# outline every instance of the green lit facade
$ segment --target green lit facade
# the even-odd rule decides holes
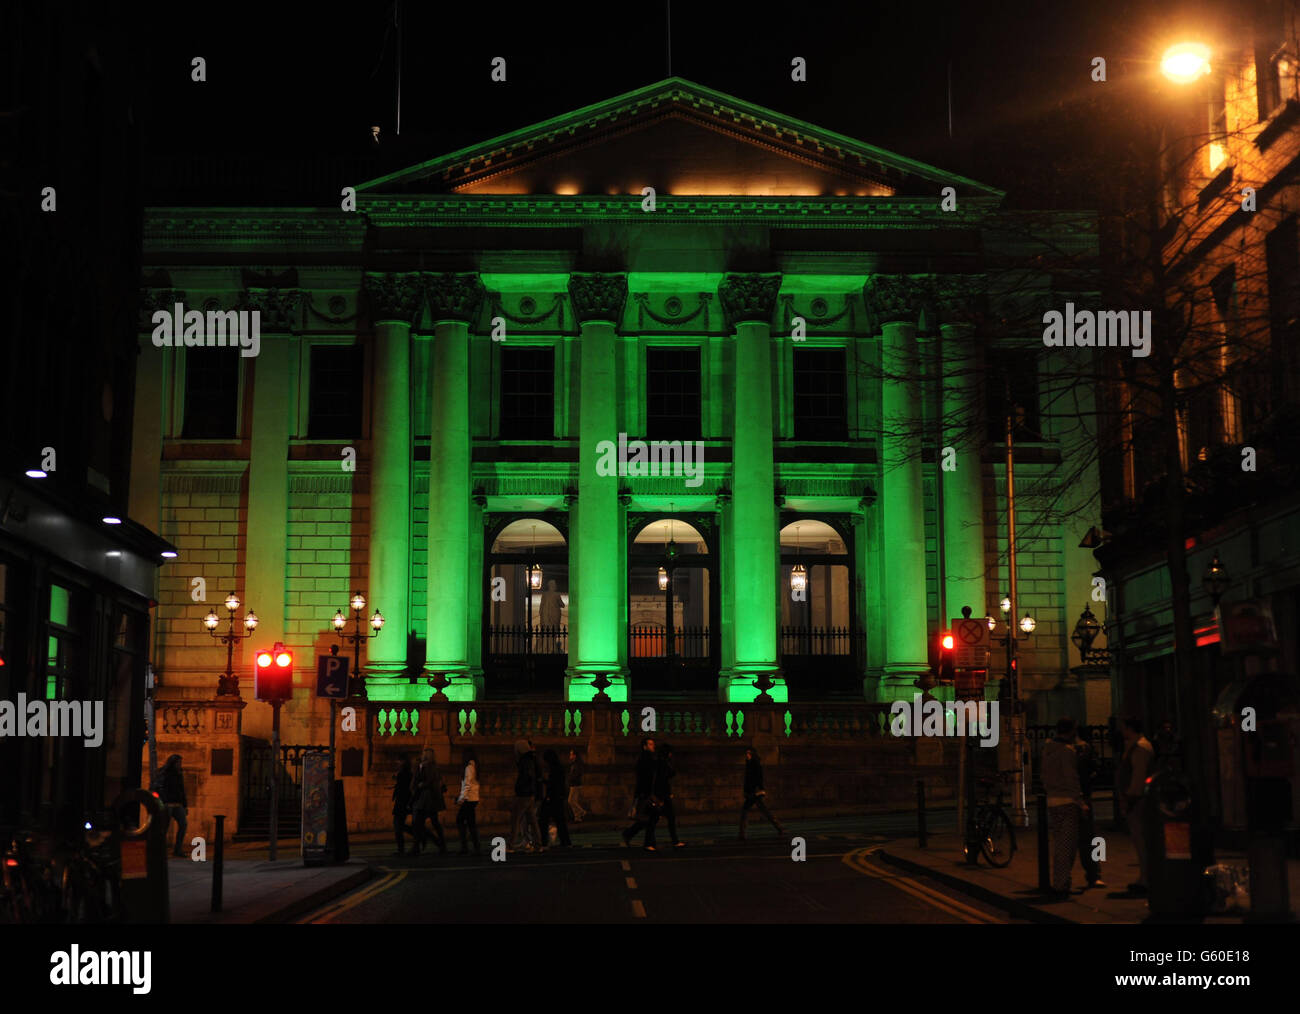
[[[1038,331],[992,350],[980,322],[1009,315],[996,294],[1015,291],[1016,311],[1065,301],[997,190],[676,78],[369,182],[356,181],[356,208],[154,208],[147,211],[131,512],[181,551],[161,577],[155,658],[171,696],[209,696],[226,658],[199,621],[232,587],[262,620],[257,640],[293,645],[305,671],[335,640],[329,621],[358,588],[388,622],[365,652],[368,697],[396,702],[517,696],[588,701],[603,678],[614,701],[691,694],[728,701],[909,697],[934,660],[938,632],[963,605],[996,617],[1006,582],[1002,450],[978,420],[994,362],[1027,361],[1030,390],[1044,400],[1051,382]],[[1018,450],[1017,479],[1028,488],[1069,474],[1076,515],[1042,514],[1029,494],[1020,505],[1020,605],[1039,621],[1020,665],[1040,721],[1064,712],[1101,722],[1110,709],[1108,682],[1085,688],[1068,635],[1089,593],[1095,562],[1078,541],[1096,520],[1094,471],[1078,472],[1045,411],[1039,436]],[[179,302],[192,309],[260,309],[261,352],[153,347],[150,314]],[[621,434],[632,440],[702,443],[697,472],[607,474],[596,463]],[[1086,251],[1093,240],[1067,217],[1036,216],[1042,243]],[[313,709],[297,742],[324,736],[325,711]],[[940,468],[941,448],[955,448],[956,470]],[[803,598],[791,593],[793,572],[809,578]],[[195,601],[192,578],[202,576],[207,598]]]

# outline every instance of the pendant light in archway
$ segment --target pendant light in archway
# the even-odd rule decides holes
[[[808,585],[808,577],[806,569],[802,563],[796,562],[790,572],[790,585],[792,593],[805,593]],[[800,555],[801,551],[800,534],[800,526],[796,525],[796,557]]]
[[[530,552],[530,560],[527,570],[528,583],[531,590],[536,591],[541,590],[543,577],[542,569],[535,559],[535,535],[536,525],[531,525],[532,535],[532,546]]]

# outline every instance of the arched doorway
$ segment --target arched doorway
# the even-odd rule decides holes
[[[860,696],[859,665],[864,647],[853,605],[854,571],[850,540],[830,519],[784,515],[780,538],[781,560],[779,596],[781,603],[780,650],[782,670],[786,675],[792,699],[818,697],[846,693]]]
[[[628,661],[634,695],[716,693],[718,589],[715,557],[710,552],[711,519],[698,516],[656,516],[634,518],[628,558]]]
[[[527,516],[503,518],[488,532],[482,653],[486,697],[516,697],[532,693],[552,696],[562,690],[568,650],[569,580],[567,537],[553,521]]]

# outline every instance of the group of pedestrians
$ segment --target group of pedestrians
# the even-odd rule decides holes
[[[432,750],[427,749],[422,752],[418,767],[413,770],[409,757],[403,760],[397,773],[392,794],[393,804],[392,815],[398,855],[406,855],[406,836],[414,838],[410,854],[419,856],[431,841],[442,855],[447,853],[446,836],[439,816],[446,808],[447,787],[440,777]],[[456,822],[460,846],[459,854],[467,855],[471,842],[476,855],[481,852],[476,820],[476,811],[480,796],[480,770],[476,752],[472,747],[466,747],[462,754],[460,788],[456,798],[457,808]],[[413,822],[407,826],[406,819],[410,813]]]
[[[1100,875],[1100,863],[1093,858],[1095,825],[1091,793],[1100,768],[1094,748],[1080,736],[1075,721],[1067,716],[1057,721],[1055,738],[1044,745],[1041,757],[1041,777],[1048,804],[1048,825],[1054,841],[1051,885],[1053,895],[1059,899],[1069,897],[1074,858],[1076,851],[1083,867],[1088,888],[1106,886]],[[1139,880],[1128,885],[1130,895],[1147,894],[1148,874],[1147,851],[1143,834],[1144,808],[1147,804],[1142,792],[1156,752],[1144,735],[1140,719],[1127,718],[1121,727],[1125,746],[1116,780],[1117,797],[1139,859]]]

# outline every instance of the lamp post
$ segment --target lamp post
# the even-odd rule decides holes
[[[218,696],[239,697],[239,678],[233,671],[233,649],[235,644],[251,636],[258,624],[258,619],[251,607],[242,622],[247,632],[242,635],[235,633],[235,614],[240,606],[240,601],[233,591],[226,596],[225,605],[228,611],[228,631],[223,634],[216,633],[220,620],[214,608],[201,621],[211,636],[227,645],[227,663],[225,671],[219,678],[218,687]]]
[[[364,700],[366,696],[364,679],[361,675],[359,658],[361,645],[380,633],[385,621],[377,609],[369,621],[374,633],[367,634],[362,631],[362,615],[366,607],[366,601],[359,591],[354,594],[350,604],[354,617],[355,630],[351,633],[343,633],[347,623],[347,619],[342,610],[337,611],[333,619],[333,624],[336,634],[342,641],[352,644],[354,649],[353,673],[350,675],[348,696]]]

